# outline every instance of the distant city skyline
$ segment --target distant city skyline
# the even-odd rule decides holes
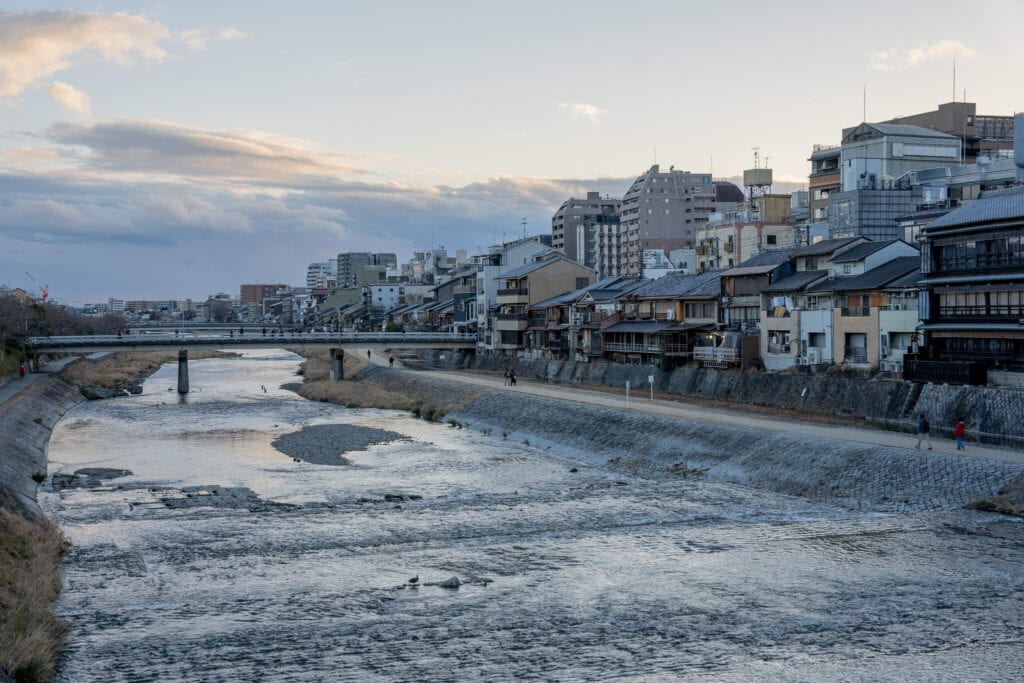
[[[681,3],[348,3],[84,2],[46,3],[11,0],[0,15],[0,285],[31,287],[27,272],[50,287],[51,297],[75,304],[112,298],[201,298],[248,281],[304,283],[307,264],[344,251],[408,253],[438,245],[469,251],[521,235],[523,217],[531,234],[549,231],[551,215],[565,198],[592,190],[619,196],[651,163],[734,178],[753,163],[754,146],[786,191],[805,184],[812,145],[838,143],[841,129],[861,122],[917,113],[965,95],[983,114],[1007,114],[1023,109],[1024,61],[1016,29],[1024,19],[1024,2],[968,6],[953,2],[860,3],[854,12],[848,6],[738,3],[697,7]]]

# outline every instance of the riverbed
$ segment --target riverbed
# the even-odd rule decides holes
[[[175,367],[164,367],[146,381],[142,395],[88,403],[73,409],[55,429],[49,451],[50,475],[98,467],[132,473],[40,495],[43,507],[59,519],[72,544],[65,563],[65,589],[56,610],[71,625],[70,643],[59,665],[57,681],[610,680],[876,680],[1019,679],[1024,675],[1024,523],[1007,517],[955,509],[896,514],[860,511],[750,487],[706,481],[699,475],[608,466],[556,445],[543,448],[490,433],[419,420],[407,413],[347,408],[303,400],[283,386],[297,381],[298,357],[286,352],[245,352],[242,357],[190,363],[192,394],[177,397]],[[300,457],[273,446],[280,438],[317,451],[317,434],[323,443],[320,456]],[[455,576],[458,588],[441,586]]]

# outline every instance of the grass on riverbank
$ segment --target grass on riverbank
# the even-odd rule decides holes
[[[0,503],[0,672],[20,683],[49,680],[67,629],[53,613],[51,607],[61,590],[60,559],[67,543],[52,520],[35,521],[26,519]]]
[[[360,375],[368,365],[367,361],[350,354],[345,357],[345,379],[341,381],[330,381],[330,357],[328,351],[313,351],[302,354],[307,358],[300,366],[300,373],[304,378],[304,382],[298,390],[299,395],[310,400],[333,403],[353,408],[369,408],[407,410],[428,420],[440,420],[444,414],[455,408],[457,404],[453,402],[421,398],[399,390],[388,389],[375,382],[361,381]]]
[[[126,352],[114,354],[96,362],[83,359],[70,364],[62,370],[62,376],[80,386],[97,386],[109,388],[119,388],[138,381],[152,374],[163,364],[177,362],[177,352]],[[231,357],[238,354],[216,351],[189,351],[189,361],[210,358]]]

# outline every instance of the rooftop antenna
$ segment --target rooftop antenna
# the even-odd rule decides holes
[[[754,159],[754,168],[756,169],[760,168],[759,164],[760,156],[760,149],[758,146],[752,147]]]
[[[526,217],[522,218],[520,222],[523,228],[523,237],[525,238],[527,235],[527,227],[528,221]]]
[[[867,122],[866,115],[866,83],[863,87],[862,104],[862,122]]]

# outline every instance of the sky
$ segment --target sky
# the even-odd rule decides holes
[[[1024,52],[1018,44],[1024,1],[965,4],[961,2],[758,3],[461,1],[431,2],[108,1],[47,3],[5,0],[0,5],[0,284],[30,289],[48,283],[51,297],[76,305],[115,298],[202,298],[219,291],[237,294],[241,282],[304,283],[307,264],[347,251],[394,251],[405,261],[413,250],[441,246],[475,253],[490,244],[529,233],[549,232],[551,214],[565,198],[591,190],[618,195],[652,163],[733,178],[752,165],[755,146],[783,190],[805,185],[811,145],[839,142],[841,129],[861,122],[927,111],[955,97],[978,103],[978,113],[1007,114],[1024,109]]]

